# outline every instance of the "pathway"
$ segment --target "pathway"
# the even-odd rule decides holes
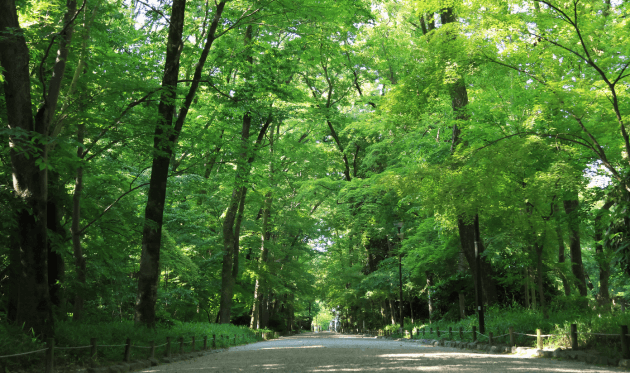
[[[547,359],[525,358],[512,355],[499,355],[468,352],[452,348],[428,346],[412,342],[387,340],[358,335],[343,335],[327,332],[303,334],[231,348],[228,351],[206,355],[195,359],[163,365],[142,370],[146,373],[256,372],[409,372],[463,372],[467,373],[532,372],[555,372],[560,373],[583,372],[620,372],[619,368],[593,366],[578,362]]]

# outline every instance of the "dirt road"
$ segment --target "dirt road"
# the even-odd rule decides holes
[[[502,372],[555,372],[559,373],[582,372],[620,372],[619,368],[593,366],[573,361],[562,361],[539,358],[525,358],[512,355],[502,355],[468,352],[452,348],[434,347],[412,342],[385,340],[372,337],[352,336],[325,332],[303,334],[231,348],[227,351],[208,355],[191,360],[183,361],[145,369],[144,373],[191,373],[214,372],[398,372],[416,371],[431,372],[497,373]]]

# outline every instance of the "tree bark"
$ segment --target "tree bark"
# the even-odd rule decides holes
[[[241,138],[241,150],[237,166],[233,191],[223,224],[223,233],[224,249],[220,306],[220,323],[230,323],[230,318],[234,284],[238,273],[238,256],[239,234],[247,189],[247,179],[250,172],[250,165],[254,159],[254,153],[249,157],[249,142],[252,114],[248,112],[243,115]],[[271,115],[261,129],[255,144],[256,149],[262,142],[265,134],[271,122]],[[246,29],[243,45],[248,46],[252,41],[253,29],[250,24]],[[246,58],[251,70],[253,66],[253,57],[251,54]]]
[[[537,281],[540,303],[540,307],[542,311],[544,319],[549,319],[548,311],[547,313],[545,298],[543,288],[543,250],[544,246],[536,242],[534,245],[534,248],[537,255]]]
[[[21,267],[20,258],[20,248],[17,235],[11,235],[9,238],[9,264],[8,271],[9,279],[8,277],[7,302],[7,317],[8,321],[14,323],[17,319],[17,308],[19,292],[20,271]]]
[[[65,263],[61,252],[62,248],[60,243],[65,241],[66,235],[66,231],[63,227],[61,222],[63,214],[61,210],[62,202],[62,197],[65,190],[59,179],[59,174],[55,172],[49,172],[49,192],[47,202],[47,223],[48,233],[54,233],[54,239],[48,239],[48,276],[49,292],[52,305],[56,307],[61,307],[65,301],[62,284],[65,277]]]
[[[460,242],[463,252],[473,276],[476,276],[477,270],[475,264],[475,251],[474,244],[475,240],[478,240],[478,247],[480,255],[484,252],[485,248],[482,241],[479,236],[474,222],[469,223],[461,218],[458,221],[458,228],[460,236]],[[482,289],[485,303],[492,305],[497,302],[497,296],[496,285],[493,277],[494,275],[494,271],[491,265],[482,256],[481,265]],[[477,215],[474,219],[478,219]],[[474,292],[478,292],[477,288]]]
[[[469,101],[464,79],[459,77],[450,88],[449,92],[451,100],[451,106],[454,113],[455,119],[452,130],[451,153],[455,152],[457,147],[460,143],[460,135],[461,131],[457,125],[458,121],[467,121],[469,118],[465,110]],[[458,227],[462,248],[474,276],[476,274],[474,250],[474,241],[478,239],[478,247],[481,253],[484,249],[478,230],[474,224],[474,220],[478,221],[478,214],[476,214],[473,220],[469,222],[462,217],[458,221]],[[496,286],[493,277],[493,269],[488,261],[481,259],[482,281],[482,287],[484,292],[485,300],[489,306],[497,302],[497,297]],[[440,14],[442,25],[456,22],[457,19],[452,8],[448,7]]]
[[[250,328],[259,329],[261,324],[259,322],[261,309],[261,303],[264,286],[262,276],[262,272],[265,268],[268,256],[269,248],[269,241],[271,236],[270,225],[270,220],[272,200],[272,191],[266,193],[265,197],[262,220],[261,247],[261,254],[258,267],[258,274],[256,279],[254,295],[254,299],[251,322],[250,323]]]
[[[259,325],[260,323],[260,328],[265,328],[268,326],[269,322],[269,293],[268,292],[264,293],[263,292],[263,297],[261,300],[261,307],[260,318]]]
[[[427,289],[428,301],[429,318],[430,324],[433,320],[433,313],[434,309],[431,294],[431,288],[434,284],[433,283],[433,275],[429,271],[425,271]]]
[[[597,296],[597,300],[600,305],[610,305],[611,301],[609,290],[610,267],[610,263],[607,259],[604,251],[603,238],[603,229],[601,221],[604,211],[608,211],[615,202],[607,201],[597,214],[594,225],[595,232],[596,252],[596,256],[599,266],[599,291]]]
[[[390,312],[391,321],[392,325],[395,325],[396,323],[395,306],[394,308],[393,302],[390,298],[388,301]]]
[[[74,300],[73,315],[73,320],[77,321],[82,318],[84,302],[84,296],[86,281],[86,261],[83,252],[80,233],[80,211],[81,213],[80,202],[82,197],[83,181],[83,166],[81,165],[76,169],[75,187],[73,197],[72,220],[71,228],[72,238],[73,252],[75,263],[78,284]],[[81,159],[83,155],[83,146],[85,128],[85,124],[79,124],[77,132],[77,140],[79,144],[77,151],[78,158]]]
[[[8,125],[12,132],[9,139],[14,191],[24,204],[15,216],[18,223],[19,273],[16,322],[39,337],[45,338],[53,336],[53,319],[48,280],[48,237],[47,232],[48,216],[48,182],[47,166],[48,156],[46,142],[51,121],[56,109],[67,60],[73,29],[72,24],[76,11],[76,1],[68,1],[62,29],[55,37],[59,36],[59,46],[55,63],[52,69],[53,73],[47,85],[45,81],[43,60],[39,69],[39,77],[43,87],[42,105],[33,119],[28,47],[18,19],[15,1],[0,1],[0,54],[0,64],[4,70],[4,87]],[[19,130],[27,134],[27,138],[18,138],[14,133]]]
[[[524,304],[525,308],[529,309],[531,305],[530,305],[529,284],[529,280],[528,267],[524,267],[523,271],[524,277],[523,291],[524,295]]]
[[[216,32],[226,1],[216,3],[215,13],[210,27],[204,47],[197,62],[193,78],[174,125],[173,121],[175,112],[175,91],[177,87],[180,57],[183,46],[182,37],[183,31],[186,0],[173,0],[170,22],[164,73],[162,84],[163,89],[158,109],[160,121],[156,127],[154,135],[154,154],[144,223],[142,245],[142,252],[138,277],[138,293],[136,301],[135,322],[152,327],[155,325],[155,305],[157,301],[157,290],[159,279],[159,265],[163,217],[170,160],[182,129],[189,109],[196,95],[206,60],[215,39]]]
[[[84,306],[84,297],[86,289],[87,274],[86,261],[82,248],[80,223],[81,215],[81,204],[83,185],[83,163],[76,168],[75,179],[75,187],[73,195],[72,210],[71,236],[77,281],[76,292],[74,299],[73,310],[73,320],[78,321],[82,319]],[[86,20],[86,16],[84,13],[84,33],[82,37],[81,54],[70,85],[67,96],[72,97],[76,92],[79,80],[84,71],[87,55],[87,46],[90,30],[98,8],[100,4],[100,0],[93,9],[90,21]],[[82,122],[77,125],[77,141],[79,145],[77,148],[77,158],[82,162],[85,156],[84,148],[85,124]],[[55,137],[60,133],[64,125],[64,118],[61,118],[56,125],[52,132],[52,136]],[[62,115],[68,105],[68,100],[62,109]],[[84,97],[80,97],[81,103]]]
[[[466,317],[465,314],[465,296],[463,292],[459,290],[458,294],[459,306],[459,315],[462,320]],[[464,252],[460,250],[458,262],[458,272],[462,273],[465,272],[465,257]]]
[[[157,301],[157,290],[159,279],[159,266],[162,230],[164,207],[166,195],[166,185],[169,169],[169,164],[177,136],[177,131],[173,127],[173,119],[175,112],[175,92],[178,80],[180,56],[183,46],[182,39],[186,0],[173,0],[172,11],[170,22],[164,72],[162,83],[163,88],[158,109],[159,117],[159,122],[155,129],[154,138],[154,154],[144,222],[140,266],[138,274],[138,290],[136,302],[135,322],[153,328],[155,324],[155,305]]]
[[[564,201],[564,205],[565,211],[568,216],[569,236],[569,242],[571,258],[571,268],[573,274],[577,280],[577,285],[580,296],[587,296],[587,291],[585,277],[583,268],[581,248],[579,222],[578,210],[579,208],[579,200],[577,199],[568,200]]]
[[[243,115],[241,135],[241,151],[238,162],[235,177],[235,185],[232,192],[231,200],[226,213],[223,223],[223,256],[220,308],[220,323],[230,323],[230,318],[232,301],[235,278],[233,275],[235,256],[238,252],[235,253],[235,232],[234,228],[240,203],[244,198],[246,179],[249,169],[246,172],[248,155],[251,120],[250,112]]]
[[[556,232],[558,244],[558,262],[562,267],[565,262],[565,248],[561,225],[558,223],[556,226]],[[560,275],[564,290],[565,296],[570,296],[571,292],[570,284],[565,275],[563,268],[560,268]]]
[[[531,295],[531,301],[532,309],[536,310],[538,307],[537,308],[536,289],[536,285],[534,284],[533,283],[531,287],[530,285]],[[531,279],[530,276],[530,271],[528,266],[528,284]]]

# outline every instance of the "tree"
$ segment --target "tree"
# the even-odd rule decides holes
[[[34,118],[32,112],[32,98],[29,67],[30,63],[29,50],[19,22],[15,1],[6,1],[0,7],[0,32],[4,35],[0,42],[1,52],[0,60],[4,73],[4,90],[10,132],[11,158],[15,194],[23,201],[23,205],[17,213],[19,232],[18,244],[14,248],[20,250],[20,277],[17,304],[17,322],[24,325],[27,330],[32,329],[36,335],[44,337],[53,335],[53,321],[48,280],[48,210],[48,149],[47,140],[56,111],[73,32],[73,23],[85,4],[78,11],[76,1],[67,1],[62,30],[55,33],[38,68],[38,76],[42,89],[42,103],[37,109]],[[58,37],[59,43],[56,59],[50,77],[45,73],[48,54]]]

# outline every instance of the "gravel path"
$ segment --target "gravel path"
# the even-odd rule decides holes
[[[353,336],[325,332],[303,334],[231,348],[227,351],[210,354],[192,360],[182,361],[145,369],[144,373],[191,373],[214,372],[394,372],[402,371],[441,372],[480,372],[484,373],[513,372],[555,372],[559,373],[582,372],[620,372],[619,368],[593,366],[573,361],[562,361],[539,358],[525,358],[521,356],[484,354],[443,347],[433,347],[414,342],[385,340],[372,337]]]

